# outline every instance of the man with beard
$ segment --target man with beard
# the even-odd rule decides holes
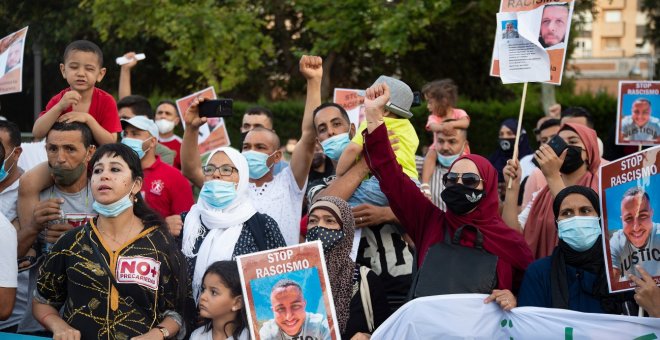
[[[565,3],[559,4],[546,5],[543,10],[541,21],[539,36],[539,41],[544,48],[548,48],[565,42],[564,41],[566,33],[569,28],[569,9],[568,4]]]
[[[79,225],[96,214],[92,206],[94,201],[90,187],[87,169],[88,163],[97,148],[93,144],[92,132],[87,125],[78,122],[68,123],[56,122],[46,136],[46,149],[49,170],[55,184],[39,193],[37,205],[31,205],[33,213],[20,215],[21,228],[18,233],[18,257],[24,256],[31,247],[35,246],[38,254],[44,255],[49,251],[51,246],[67,231],[74,228],[72,222]],[[28,302],[28,310],[19,328],[31,331],[44,330],[32,317],[31,304]],[[30,280],[29,293],[35,290],[39,266],[35,266],[30,269]],[[36,201],[34,197],[19,196],[19,205],[21,200]],[[25,182],[21,181],[19,185],[19,193]]]

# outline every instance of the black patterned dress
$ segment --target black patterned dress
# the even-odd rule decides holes
[[[127,339],[147,332],[169,315],[181,324],[181,311],[177,311],[175,307],[177,288],[180,283],[172,272],[173,267],[184,268],[184,263],[177,263],[176,267],[169,261],[181,261],[176,258],[170,258],[166,252],[172,239],[165,236],[163,228],[153,227],[146,228],[136,237],[114,252],[104,245],[93,221],[83,227],[71,230],[62,236],[57,242],[41,267],[34,297],[38,302],[51,305],[58,310],[63,307],[62,317],[70,326],[80,331],[83,339]]]

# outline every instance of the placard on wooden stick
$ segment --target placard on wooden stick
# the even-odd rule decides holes
[[[519,142],[528,82],[543,82],[557,85],[561,84],[570,29],[570,24],[574,6],[574,0],[557,0],[550,3],[538,1],[502,0],[500,6],[500,11],[497,15],[497,25],[491,65],[490,76],[499,76],[504,84],[517,83],[524,83],[513,157],[518,159]],[[507,187],[511,188],[512,180]]]

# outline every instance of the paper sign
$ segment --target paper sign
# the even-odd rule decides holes
[[[497,15],[497,25],[490,75],[502,77],[502,83],[545,82],[552,84],[561,84],[571,20],[574,4],[573,0],[557,0],[550,3],[541,1],[502,0],[499,13]]]
[[[0,40],[0,95],[5,94],[20,92],[22,91],[22,77],[24,53],[24,48],[28,27],[24,28],[5,37]]]
[[[223,118],[207,118],[207,123],[201,126],[199,130],[198,143],[198,149],[201,155],[220,147],[231,145]],[[179,115],[184,128],[185,130],[185,122],[183,116],[195,98],[200,97],[208,99],[218,99],[213,86],[207,88],[182,98],[176,100],[176,104]]]
[[[617,114],[617,129],[616,144],[621,145],[655,145],[660,144],[660,82],[656,81],[621,81],[619,84]]]
[[[328,275],[320,241],[314,241],[291,246],[244,255],[237,258],[250,330],[252,339],[261,340],[273,340],[285,338],[324,340],[339,340],[340,338]]]
[[[354,125],[356,132],[360,123],[365,120],[365,109],[364,104],[365,94],[365,90],[338,88],[334,89],[333,102],[343,107],[347,111],[351,124]]]
[[[653,277],[656,283],[660,283],[660,177],[658,173],[660,166],[660,145],[628,156],[601,166],[600,171],[600,187],[601,221],[603,229],[603,245],[610,292],[629,290],[635,288],[635,283],[627,278],[629,273],[641,277],[635,266],[640,265]]]

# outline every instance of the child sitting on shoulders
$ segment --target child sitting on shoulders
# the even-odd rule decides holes
[[[95,87],[96,83],[102,80],[107,70],[103,66],[103,55],[101,49],[95,44],[86,40],[79,40],[71,43],[66,47],[60,69],[69,86],[53,97],[48,103],[46,107],[34,124],[32,132],[35,138],[44,138],[55,122],[80,122],[89,126],[92,132],[94,140],[99,145],[117,142],[117,133],[122,131],[119,119],[116,103],[113,97],[106,92]]]
[[[393,138],[399,139],[398,148],[394,151],[398,163],[402,166],[403,172],[419,185],[415,159],[415,153],[419,144],[419,140],[414,128],[409,120],[412,116],[410,109],[413,99],[413,93],[409,86],[400,80],[385,76],[380,76],[373,85],[386,82],[391,92],[391,100],[386,106],[386,110],[383,119],[388,131],[393,132]],[[377,177],[371,177],[361,183],[348,201],[352,207],[365,203],[381,206],[388,206],[388,200],[380,189]],[[361,153],[363,148],[364,141],[362,133],[370,122],[363,121],[351,142],[342,153],[335,172],[340,176],[347,172]]]
[[[452,134],[452,129],[467,129],[470,123],[470,119],[467,113],[463,110],[454,107],[457,101],[458,93],[457,87],[451,79],[435,80],[427,84],[422,88],[422,92],[427,102],[427,107],[430,113],[426,126],[426,131],[433,131],[433,143],[429,149],[425,157],[422,173],[422,189],[429,190],[429,183],[436,168],[438,160],[436,151],[437,132],[443,132],[446,134]],[[462,154],[470,154],[469,148],[467,144]],[[451,164],[440,164],[444,167],[448,168]]]

